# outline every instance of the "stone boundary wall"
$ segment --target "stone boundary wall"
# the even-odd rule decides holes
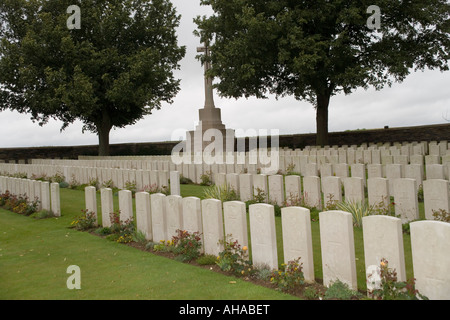
[[[408,127],[400,127],[396,128],[359,130],[329,133],[329,144],[341,146],[346,145],[359,145],[365,143],[386,143],[422,141],[435,141],[450,140],[450,123],[443,124]],[[98,154],[98,145],[86,146],[49,146],[17,148],[0,148],[0,160],[6,161],[11,161],[27,163],[28,159],[48,158],[53,159],[77,159],[79,155],[94,156]],[[167,142],[160,142],[136,143],[114,144],[110,145],[110,156],[131,155],[169,155],[174,147],[180,142]],[[316,133],[304,134],[280,135],[280,148],[292,148],[290,149],[302,148],[315,145]],[[270,138],[268,142],[270,145]]]

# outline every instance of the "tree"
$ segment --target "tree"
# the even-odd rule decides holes
[[[51,118],[62,121],[62,131],[77,119],[83,121],[83,129],[97,133],[99,138],[99,155],[109,155],[109,133],[112,128],[121,128],[135,123],[156,109],[160,109],[163,102],[170,103],[179,90],[179,81],[173,76],[173,70],[180,68],[178,62],[185,56],[185,47],[178,47],[176,32],[180,18],[169,0],[3,0],[0,4],[0,110],[9,109],[31,114],[33,120],[43,125]]]
[[[374,1],[356,0],[352,1],[330,0],[201,0],[202,5],[210,5],[214,13],[209,17],[197,17],[195,21],[198,27],[197,34],[205,41],[211,41],[211,68],[210,75],[219,79],[215,86],[221,96],[231,98],[250,97],[267,98],[267,94],[275,94],[277,98],[289,95],[312,103],[316,109],[317,145],[328,145],[328,110],[331,97],[341,92],[349,94],[358,88],[374,87],[378,90],[395,82],[402,82],[412,70],[437,69],[448,71],[449,47],[449,3],[445,0],[384,0],[376,1],[377,6],[371,6]]]

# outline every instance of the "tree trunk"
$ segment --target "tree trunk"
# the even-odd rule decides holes
[[[108,156],[110,155],[109,144],[109,134],[112,127],[110,117],[106,110],[102,110],[102,121],[96,125],[97,127],[98,136],[99,140],[99,150],[98,155],[101,156]]]
[[[320,146],[324,146],[329,144],[328,131],[328,110],[330,98],[330,94],[317,94],[316,121],[316,132],[317,130],[316,139],[316,145]]]

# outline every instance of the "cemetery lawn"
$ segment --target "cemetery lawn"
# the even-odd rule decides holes
[[[81,214],[84,204],[84,191],[61,189],[61,201],[62,217],[38,220],[0,209],[0,299],[16,300],[25,299],[44,299],[53,300],[76,299],[145,299],[168,300],[186,299],[190,300],[235,299],[247,300],[251,299],[272,300],[297,298],[235,278],[138,250],[132,247],[114,242],[70,228],[70,223]],[[81,271],[81,290],[69,290],[65,284],[70,274],[65,273],[70,265],[78,265]]]
[[[38,220],[0,209],[0,299],[153,299],[157,300],[198,299],[224,299],[228,300],[241,299],[294,299],[298,298],[275,290],[253,284],[244,280],[180,262],[108,240],[70,228],[71,222],[82,213],[84,206],[84,191],[61,188],[61,217]],[[366,289],[362,228],[354,228],[355,249],[358,289],[364,293]],[[313,251],[316,282],[321,283],[322,273],[319,222],[312,220]],[[69,276],[66,272],[69,265],[78,265],[81,270],[81,290],[67,290],[66,282]],[[413,278],[410,238],[408,234],[404,234],[404,247],[407,278]],[[202,197],[205,187],[194,185],[181,185],[181,195]],[[281,224],[281,217],[276,217],[278,254],[279,266],[283,263],[283,248]],[[118,208],[118,197],[114,195],[114,208]],[[97,193],[98,212],[100,212],[100,194]],[[420,209],[423,218],[423,202]],[[312,211],[313,217],[318,215]]]

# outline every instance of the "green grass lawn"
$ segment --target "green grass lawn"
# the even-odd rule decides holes
[[[80,190],[61,189],[61,201],[62,217],[38,220],[0,209],[0,299],[208,299],[294,299],[294,297],[232,277],[228,277],[211,271],[162,257],[70,228],[70,223],[79,215],[84,207],[84,192]],[[354,227],[355,250],[358,281],[358,289],[366,290],[362,229]],[[319,222],[312,221],[313,252],[316,279],[322,279]],[[69,290],[66,285],[66,280],[70,275],[66,271],[69,265],[78,265],[81,270],[81,290]],[[404,234],[404,241],[407,278],[413,278],[411,251],[409,235]],[[201,198],[205,187],[194,185],[181,185],[181,196],[196,196]],[[283,249],[281,225],[281,217],[276,217],[278,254],[279,264],[283,263]],[[118,198],[114,196],[114,206],[118,209]],[[98,207],[100,212],[100,195],[98,194]]]
[[[141,251],[137,249],[69,228],[71,221],[80,214],[84,204],[84,192],[76,190],[61,189],[62,217],[38,220],[0,209],[0,299],[173,299],[232,299],[246,300],[251,299],[296,299],[294,297],[232,277],[228,277],[214,272]],[[69,290],[65,284],[69,276],[66,272],[69,265],[78,265],[81,270],[81,290]]]

